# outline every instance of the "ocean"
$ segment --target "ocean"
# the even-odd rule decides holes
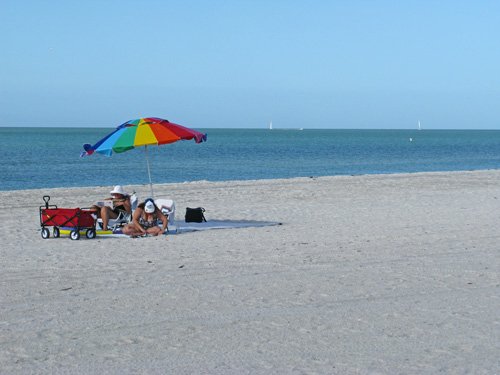
[[[235,129],[196,129],[208,134],[208,141],[199,145],[192,141],[183,141],[168,145],[148,147],[153,184],[204,180],[215,181],[285,178],[304,176],[348,175],[493,169],[500,168],[500,130],[389,130]],[[95,143],[114,129],[97,128],[0,128],[0,161],[1,171],[0,190],[11,190],[60,187],[128,185],[149,183],[144,148],[140,148],[108,157],[96,154],[80,159],[83,143]]]

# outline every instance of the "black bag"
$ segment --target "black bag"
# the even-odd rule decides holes
[[[186,210],[185,218],[185,222],[206,222],[206,220],[204,216],[205,209],[201,207],[195,208],[191,208],[187,207]]]

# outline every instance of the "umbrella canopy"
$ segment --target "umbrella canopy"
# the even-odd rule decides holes
[[[160,118],[149,117],[129,121],[117,127],[114,131],[103,138],[93,145],[89,144],[84,144],[84,151],[81,156],[91,155],[95,152],[108,156],[111,156],[113,152],[119,153],[124,152],[137,147],[145,146],[148,172],[151,189],[151,194],[153,197],[153,193],[147,149],[147,145],[159,145],[171,143],[181,140],[189,140],[194,139],[197,144],[207,140],[207,135]]]
[[[127,151],[136,147],[151,145],[159,145],[171,143],[181,140],[189,140],[194,139],[197,144],[207,140],[207,135],[160,118],[149,117],[151,118],[142,118],[129,121],[119,126],[111,133],[93,145],[85,144],[82,156],[93,154],[95,152],[109,156],[114,152],[119,153]]]

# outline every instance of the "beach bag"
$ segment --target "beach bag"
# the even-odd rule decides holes
[[[191,208],[187,207],[186,210],[185,218],[185,222],[196,222],[200,223],[202,222],[206,222],[206,220],[204,216],[205,209],[201,207],[195,208]]]

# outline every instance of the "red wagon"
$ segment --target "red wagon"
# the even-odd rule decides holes
[[[94,212],[88,209],[74,208],[59,208],[55,205],[49,205],[50,196],[44,196],[43,198],[45,205],[40,207],[40,216],[41,234],[42,238],[46,239],[50,237],[50,232],[48,227],[53,227],[53,237],[58,238],[60,235],[60,228],[71,228],[70,237],[73,240],[78,240],[80,237],[80,230],[86,230],[86,237],[91,239],[96,237],[96,218]]]

